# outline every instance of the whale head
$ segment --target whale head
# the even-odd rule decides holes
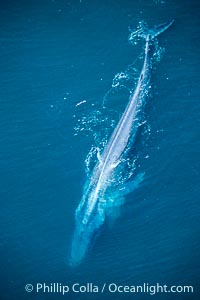
[[[86,255],[88,251],[92,246],[97,236],[101,230],[105,218],[104,213],[102,209],[99,209],[99,208],[98,204],[93,211],[89,215],[81,211],[77,211],[76,213],[75,224],[75,228],[72,240],[70,258],[70,265],[72,266],[76,266],[80,264]]]

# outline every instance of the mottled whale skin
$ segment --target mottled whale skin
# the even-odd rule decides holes
[[[94,241],[104,223],[106,215],[106,208],[111,205],[105,195],[106,191],[111,184],[114,171],[117,165],[120,164],[120,159],[126,147],[132,132],[133,125],[138,111],[147,96],[149,87],[152,65],[151,48],[154,38],[171,26],[173,20],[155,27],[145,32],[138,32],[138,35],[145,39],[145,52],[143,66],[135,89],[130,98],[125,110],[111,136],[99,160],[95,166],[90,178],[86,184],[85,187],[82,199],[75,212],[75,229],[72,241],[70,259],[70,264],[73,266],[80,264],[91,245]]]

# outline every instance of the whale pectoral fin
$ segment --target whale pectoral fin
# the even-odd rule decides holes
[[[106,207],[115,207],[123,205],[125,200],[124,196],[125,196],[131,193],[136,189],[140,187],[142,182],[143,182],[145,174],[145,172],[140,172],[142,173],[137,174],[135,178],[132,180],[119,186],[117,190],[113,192],[112,190],[108,195],[107,193],[106,202]]]
[[[103,207],[101,207],[101,203],[99,203],[98,206],[98,211],[99,217],[100,215],[103,222],[105,218],[105,212]]]
[[[121,194],[113,194],[112,198],[111,195],[107,201],[106,207],[109,208],[118,207],[124,204],[124,197],[122,196],[119,195]]]
[[[109,227],[112,227],[116,220],[117,219],[120,217],[121,213],[121,207],[124,203],[124,197],[119,197],[115,199],[113,197],[113,201],[109,201],[107,206],[106,207],[106,217],[107,223]]]
[[[145,174],[145,172],[141,172],[132,180],[123,184],[120,186],[119,186],[117,190],[113,192],[113,191],[108,194],[108,198],[107,205],[108,207],[113,206],[111,207],[121,206],[124,202],[124,196],[125,196],[131,193],[136,189],[140,187],[142,182],[143,182]],[[123,198],[123,202],[122,200]]]
[[[125,197],[126,195],[131,193],[132,192],[136,189],[140,187],[141,183],[143,182],[145,173],[141,172],[131,181],[128,182],[119,187],[117,191],[113,192],[110,192],[110,194],[107,194],[106,201],[106,210],[105,210],[108,222],[109,225],[113,225],[114,221],[120,216],[121,211],[121,207],[125,202]]]
[[[143,182],[145,174],[145,172],[142,172],[140,173],[132,180],[124,184],[120,187],[119,188],[117,192],[120,196],[124,196],[131,193],[132,192],[136,189],[140,187],[142,182]]]

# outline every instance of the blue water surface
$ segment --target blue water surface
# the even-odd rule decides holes
[[[70,0],[2,1],[0,13],[1,32],[0,39],[1,54],[0,59],[1,142],[0,157],[1,200],[0,221],[1,234],[0,247],[1,290],[0,300],[19,299],[136,299],[140,300],[152,298],[158,299],[200,299],[199,284],[200,255],[199,156],[200,149],[199,128],[200,95],[199,91],[200,35],[200,7],[198,1],[174,0],[140,0],[136,1],[126,0]],[[124,70],[142,53],[144,43],[128,44],[128,25],[136,27],[139,21],[144,20],[151,26],[170,20],[175,19],[174,25],[159,37],[159,43],[165,50],[161,60],[152,71],[152,94],[145,108],[144,116],[150,131],[147,137],[140,129],[137,148],[139,159],[138,168],[145,172],[145,179],[141,187],[127,197],[127,201],[121,210],[121,215],[112,228],[106,227],[81,265],[72,269],[68,264],[71,241],[74,228],[74,212],[81,199],[86,176],[85,159],[94,142],[94,133],[106,134],[106,126],[102,124],[91,129],[93,133],[81,131],[81,125],[76,129],[83,116],[89,116],[96,110],[101,110],[106,93],[111,89],[113,77]],[[34,284],[38,282],[71,284],[78,282],[84,284],[91,282],[97,285],[113,282],[124,285],[144,284],[194,285],[194,294],[159,294],[152,296],[145,294],[75,294],[27,293],[23,287],[28,283]],[[117,121],[128,100],[127,90],[123,89],[106,98],[109,109],[113,108],[116,113],[111,116]],[[135,67],[140,70],[142,59],[135,62]],[[104,108],[102,117],[109,115]],[[81,105],[75,106],[85,100]]]

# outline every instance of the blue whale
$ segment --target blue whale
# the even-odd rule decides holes
[[[138,79],[135,90],[131,95],[128,103],[102,154],[99,160],[96,164],[90,178],[85,186],[83,196],[75,212],[75,228],[72,240],[70,259],[70,264],[74,266],[81,263],[102,227],[105,221],[107,208],[115,205],[115,201],[109,197],[106,197],[106,192],[109,186],[112,185],[112,181],[115,168],[121,163],[121,158],[124,151],[132,134],[132,131],[137,115],[139,109],[144,102],[147,96],[150,83],[150,79],[152,67],[152,54],[151,47],[154,43],[154,39],[172,25],[173,20],[147,30],[138,30],[137,36],[144,38],[145,42],[145,49],[143,66]]]

